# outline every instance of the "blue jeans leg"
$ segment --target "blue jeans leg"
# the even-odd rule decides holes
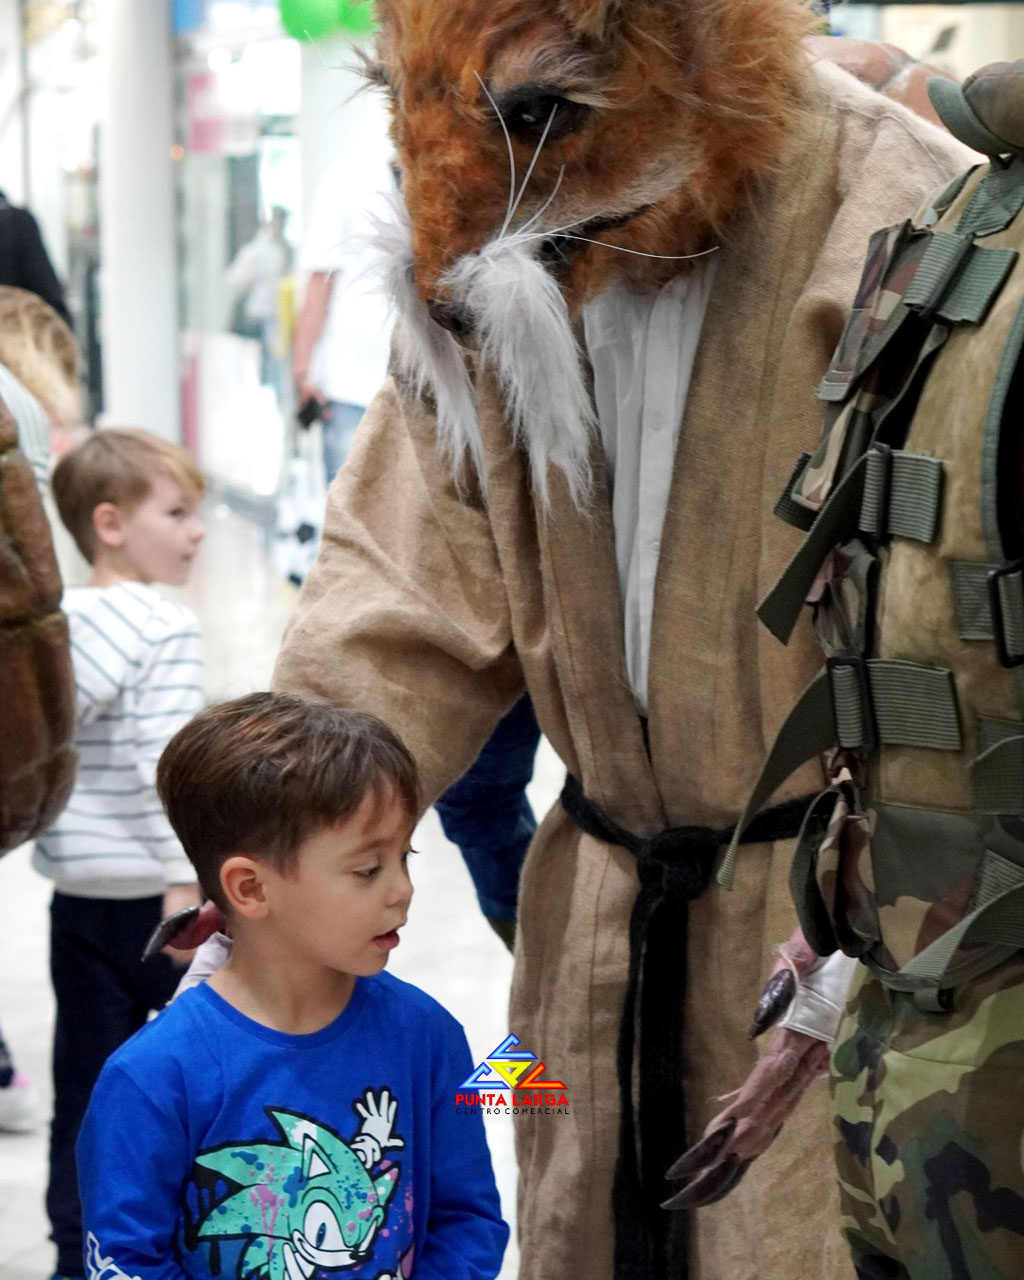
[[[365,406],[329,400],[325,406],[321,423],[325,482],[329,488],[337,472],[346,460],[357,428],[365,412]]]
[[[540,732],[529,697],[524,696],[499,724],[469,771],[437,800],[436,806],[446,837],[459,848],[470,872],[482,911],[489,920],[508,922],[516,920],[520,870],[537,824],[524,790],[531,779]]]

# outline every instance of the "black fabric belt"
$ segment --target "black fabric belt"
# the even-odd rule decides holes
[[[631,913],[629,978],[619,1033],[617,1068],[621,1112],[618,1156],[613,1193],[614,1220],[616,1225],[615,1280],[686,1280],[686,1214],[666,1212],[659,1207],[670,1191],[664,1173],[687,1146],[682,1081],[682,1039],[686,978],[688,904],[707,888],[722,847],[730,843],[734,829],[693,826],[670,828],[650,838],[640,838],[622,828],[585,795],[578,780],[569,774],[559,800],[568,815],[582,831],[600,841],[626,849],[636,860],[641,889]],[[762,843],[797,837],[811,796],[764,810],[749,824],[742,843]],[[634,1078],[639,1081],[638,1106],[634,1106]]]

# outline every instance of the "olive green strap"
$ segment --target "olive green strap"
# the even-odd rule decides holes
[[[1024,565],[1010,564],[1004,565],[952,561],[949,565],[959,636],[966,640],[996,640],[1001,658],[1008,665],[1024,662]]]
[[[874,448],[861,456],[824,505],[803,543],[757,609],[758,617],[779,640],[787,644],[823,562],[835,547],[860,530],[882,540],[891,534],[929,543],[935,536],[941,504],[943,465],[937,458]]]
[[[866,456],[868,465],[858,529],[882,540],[888,535],[906,537],[929,545],[934,539],[940,512],[944,466],[938,458],[904,452],[873,449]]]
[[[1024,734],[1024,725],[1021,721],[1017,721],[986,717],[980,717],[979,724],[980,747],[982,754],[1001,742]]]
[[[980,238],[1002,231],[1014,220],[1024,206],[1024,164],[1018,158],[1005,168],[993,166],[990,171],[978,184],[957,226],[957,231],[962,235]]]
[[[867,662],[871,698],[879,742],[883,745],[904,745],[959,752],[962,742],[954,680],[950,670],[899,660],[872,659]]]
[[[925,227],[932,227],[952,204],[962,190],[973,173],[980,166],[976,165],[958,174],[952,179],[935,195],[924,203],[924,211],[919,218],[915,213],[914,221]]]
[[[994,564],[957,561],[949,561],[949,569],[959,637],[964,640],[993,640],[994,634],[988,584],[989,575],[1000,566]]]
[[[942,985],[954,956],[961,948],[979,944],[995,944],[1019,948],[1024,946],[1024,868],[987,850],[982,867],[982,874],[973,910],[900,969],[899,976],[938,986]]]
[[[951,323],[964,323],[981,324],[993,302],[1000,292],[1018,256],[1018,251],[1011,249],[986,249],[974,246],[970,258],[937,308],[938,316]]]
[[[1010,660],[1024,659],[1024,572],[1019,568],[998,571],[994,581],[998,600],[997,617],[994,621],[1005,654]]]
[[[832,659],[805,690],[777,734],[743,812],[718,873],[718,882],[728,889],[732,884],[738,845],[747,826],[766,801],[799,766],[837,746],[849,749],[879,745],[903,745],[955,751],[963,746],[952,672],[901,660]]]
[[[797,840],[789,875],[790,891],[805,938],[817,955],[824,956],[832,954],[838,947],[834,924],[822,899],[816,872],[817,855],[827,833],[830,820],[835,810],[838,798],[837,789],[830,788],[817,796],[808,808]]]
[[[972,246],[971,237],[947,231],[934,231],[910,284],[903,296],[904,303],[911,308],[928,313],[934,313],[960,267],[970,253]]]
[[[782,575],[758,606],[757,614],[766,627],[783,643],[787,643],[805,604],[808,593],[826,557],[836,546],[847,538],[856,525],[863,499],[867,460],[865,454],[836,488],[819,513],[806,538],[785,568]]]
[[[780,729],[764,763],[761,772],[737,825],[717,875],[718,884],[728,889],[732,889],[738,848],[744,830],[772,793],[805,762],[836,746],[837,737],[829,673],[827,669],[820,672],[805,690]]]
[[[785,489],[775,505],[774,514],[786,522],[806,532],[812,527],[818,512],[798,502],[792,496],[794,487],[799,480],[812,455],[805,451],[800,456],[793,473]]]
[[[1018,256],[1014,249],[987,249],[975,245],[970,237],[959,232],[935,231],[903,298],[904,304],[926,316],[936,315],[950,323],[980,323],[1003,285]]]
[[[1021,733],[1024,726],[1017,725],[1017,735],[1005,737],[989,746],[968,765],[971,788],[971,806],[976,812],[998,814],[1024,813],[1024,738]]]

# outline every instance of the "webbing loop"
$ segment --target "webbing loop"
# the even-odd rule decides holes
[[[941,506],[944,468],[940,459],[877,446],[861,456],[824,505],[804,541],[757,609],[758,617],[779,640],[787,644],[822,564],[833,549],[860,531],[879,539],[897,535],[930,544],[936,534]]]
[[[1002,945],[1019,949],[1024,938],[1024,868],[988,850],[985,856],[974,910],[916,955],[898,971],[898,977],[911,979],[935,986],[941,986],[956,952],[963,948],[977,944]]]
[[[1008,669],[1024,665],[1024,561],[1019,560],[1002,564],[951,561],[949,568],[960,639],[994,641],[1000,664]]]
[[[925,319],[934,315],[958,271],[970,253],[972,246],[972,238],[954,232],[934,231],[913,278],[903,296],[904,304],[920,313]]]
[[[778,732],[736,828],[717,876],[719,884],[728,889],[732,885],[738,846],[753,817],[773,793],[799,766],[839,745],[846,749],[903,746],[958,752],[963,744],[952,671],[901,660],[845,658],[833,658],[807,687]]]
[[[991,570],[988,576],[988,588],[994,638],[999,661],[1003,667],[1010,668],[1024,664],[1024,561],[1018,560]]]

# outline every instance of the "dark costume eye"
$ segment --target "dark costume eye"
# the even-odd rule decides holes
[[[512,135],[524,141],[539,141],[547,128],[547,139],[555,139],[565,136],[579,127],[591,109],[587,106],[555,94],[541,94],[509,103],[502,112],[506,126]]]

